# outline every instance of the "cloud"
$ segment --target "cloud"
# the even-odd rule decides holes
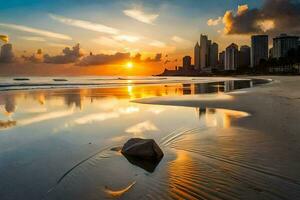
[[[186,41],[186,40],[178,36],[174,36],[170,39],[173,41],[178,43],[182,43]]]
[[[116,64],[123,63],[130,61],[132,61],[136,63],[158,62],[160,62],[162,57],[162,54],[160,53],[155,54],[155,56],[153,57],[148,57],[144,59],[142,59],[142,55],[139,53],[138,52],[135,56],[131,57],[130,53],[124,53],[118,52],[116,53],[111,55],[105,54],[90,55],[83,58],[78,62],[77,61],[76,65],[83,66],[102,65]]]
[[[118,34],[119,32],[119,30],[111,27],[100,24],[95,23],[87,21],[75,19],[67,18],[65,17],[52,14],[48,15],[53,19],[67,25],[78,27],[84,29],[102,33],[113,34]]]
[[[10,42],[9,41],[9,37],[6,35],[0,35],[0,40],[6,43]]]
[[[292,0],[265,0],[263,5],[261,8],[257,8],[249,9],[248,5],[243,5],[239,6],[236,12],[232,11],[226,11],[223,18],[223,22],[225,26],[224,30],[225,34],[248,34],[263,33],[267,33],[271,35],[277,35],[280,33],[300,34],[300,2]]]
[[[45,63],[62,64],[73,63],[78,61],[83,55],[80,49],[80,45],[78,44],[71,48],[67,47],[62,51],[63,55],[51,56],[50,57],[47,53],[44,57],[44,61]]]
[[[140,10],[136,9],[127,9],[129,10],[124,10],[123,12],[125,15],[130,17],[134,19],[147,24],[151,24],[153,25],[155,20],[160,16],[157,14],[147,14]]]
[[[26,61],[37,63],[40,63],[44,61],[43,54],[41,49],[38,49],[36,53],[35,52],[32,56],[26,57],[27,56],[22,56],[22,58]]]
[[[132,43],[136,42],[140,40],[140,37],[136,36],[126,35],[117,35],[119,36],[115,36],[114,39],[120,41],[124,41]]]
[[[130,53],[121,53],[119,52],[112,55],[101,54],[95,55],[90,55],[85,57],[78,62],[77,65],[82,66],[99,65],[114,64],[122,62],[129,61],[130,59]]]
[[[153,58],[149,57],[148,57],[144,59],[142,59],[142,55],[139,53],[138,53],[131,59],[135,62],[138,63],[145,62],[143,63],[148,62],[158,62],[162,61],[162,54],[160,53],[155,54],[155,56]]]
[[[21,38],[21,39],[30,41],[45,42],[46,42],[46,39],[41,37],[28,36],[24,36],[19,38]]]
[[[166,44],[163,42],[156,40],[155,40],[151,42],[150,41],[149,45],[160,48],[162,48],[166,47]]]
[[[210,26],[216,26],[220,24],[221,21],[222,23],[222,17],[218,17],[217,19],[210,19],[207,21],[207,25]]]
[[[70,36],[54,32],[47,31],[47,30],[38,29],[26,26],[13,24],[0,23],[0,26],[16,30],[26,32],[32,33],[38,35],[40,35],[46,37],[58,39],[65,40],[72,40],[72,38]]]

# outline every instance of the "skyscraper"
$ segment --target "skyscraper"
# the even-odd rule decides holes
[[[250,66],[250,62],[251,48],[249,46],[245,45],[240,47],[239,56],[239,67],[246,68]]]
[[[225,51],[225,70],[236,70],[238,66],[238,46],[235,44],[233,43],[227,47]]]
[[[225,63],[225,51],[223,51],[219,53],[219,65],[221,69],[224,69]]]
[[[218,44],[214,42],[215,43],[211,44],[209,54],[210,60],[209,58],[210,62],[209,63],[211,67],[216,67],[218,63]]]
[[[285,57],[290,49],[296,49],[298,46],[299,37],[297,36],[289,36],[286,34],[281,34],[281,35],[273,39],[273,55],[271,55],[275,58]]]
[[[194,61],[195,69],[198,70],[200,69],[200,46],[198,42],[197,42],[194,48]]]
[[[208,66],[207,64],[208,52],[208,39],[206,35],[202,35],[201,33],[200,40],[200,65],[201,69],[202,69]]]
[[[188,69],[191,67],[191,57],[189,56],[184,56],[183,59],[183,69],[187,70]]]
[[[12,62],[14,58],[14,55],[12,49],[12,44],[8,43],[6,44],[5,44],[1,47],[0,58],[0,62]]]
[[[259,65],[259,64],[262,59],[267,60],[268,58],[268,50],[269,52],[268,45],[268,35],[255,35],[251,37],[251,67],[254,67]]]

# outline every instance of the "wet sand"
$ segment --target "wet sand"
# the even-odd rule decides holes
[[[248,112],[250,116],[234,121],[232,129],[219,129],[218,133],[220,141],[214,146],[204,146],[199,142],[200,149],[204,148],[205,152],[198,149],[191,148],[190,152],[195,152],[206,158],[219,161],[225,166],[219,167],[223,169],[222,174],[225,174],[238,183],[247,187],[249,190],[237,192],[237,199],[300,199],[300,160],[299,156],[300,152],[300,125],[299,121],[300,111],[300,77],[262,77],[268,79],[273,79],[272,83],[262,85],[258,87],[239,90],[227,93],[225,98],[223,94],[216,98],[204,99],[199,96],[188,96],[172,98],[167,97],[143,99],[136,102],[140,103],[191,107],[210,108],[218,108],[236,110]],[[185,143],[191,147],[192,144]],[[231,168],[236,168],[234,172]]]
[[[272,83],[230,92],[218,92],[246,85],[250,82],[219,82],[208,84],[183,84],[179,86],[170,85],[115,88],[65,90],[17,91],[0,95],[5,105],[5,116],[0,116],[4,119],[0,140],[0,195],[1,199],[71,199],[228,199],[300,199],[300,193],[300,140],[298,123],[300,114],[300,77],[264,77],[274,79]],[[162,148],[165,155],[159,164],[154,166],[127,159],[118,152],[119,147],[132,137],[154,138]]]

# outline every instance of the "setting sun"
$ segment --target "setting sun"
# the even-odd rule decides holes
[[[127,68],[131,69],[133,67],[133,63],[132,62],[128,62],[126,65]]]

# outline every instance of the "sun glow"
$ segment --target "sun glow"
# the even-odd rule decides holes
[[[133,63],[132,62],[128,62],[126,65],[127,68],[129,69],[133,68]]]

